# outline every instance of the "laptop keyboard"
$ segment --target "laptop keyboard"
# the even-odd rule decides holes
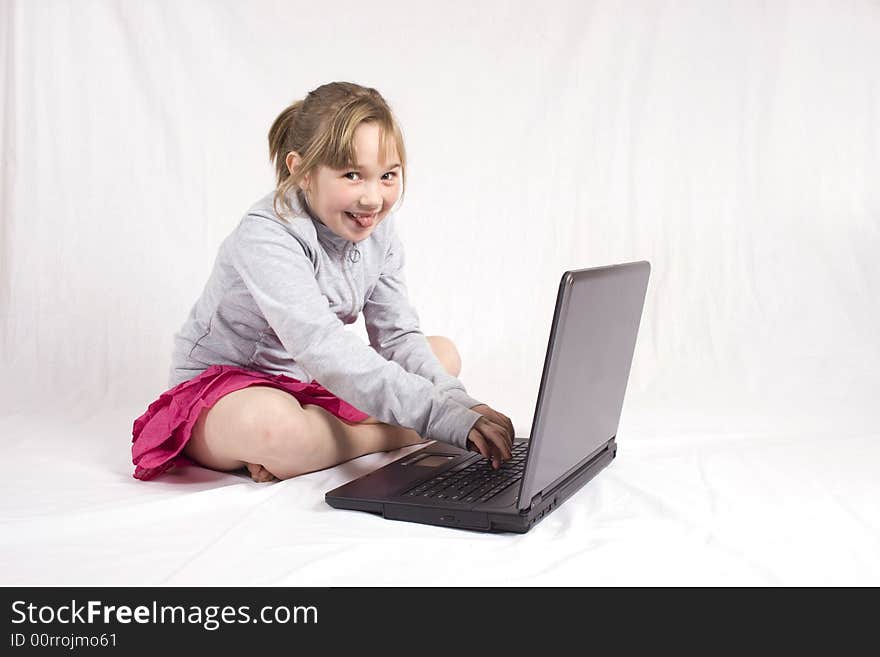
[[[488,459],[482,457],[461,470],[452,472],[447,471],[405,492],[404,497],[429,498],[466,503],[475,503],[484,502],[494,497],[522,478],[529,443],[525,441],[514,445],[511,459],[503,463],[498,470],[493,470]]]

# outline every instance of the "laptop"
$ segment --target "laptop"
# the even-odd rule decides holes
[[[525,533],[593,478],[616,457],[616,437],[650,273],[650,262],[642,261],[564,272],[559,285],[530,438],[515,438],[512,458],[495,471],[481,454],[436,441],[325,494],[325,501],[334,508],[365,511],[392,519],[480,531]]]

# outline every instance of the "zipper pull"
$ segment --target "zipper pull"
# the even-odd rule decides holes
[[[356,243],[353,242],[351,243],[352,247],[349,253],[349,259],[352,263],[356,263],[360,260],[361,254]]]

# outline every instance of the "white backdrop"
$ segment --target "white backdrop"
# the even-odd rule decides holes
[[[0,429],[7,472],[0,518],[24,538],[6,539],[4,549],[21,556],[59,536],[55,522],[65,514],[105,508],[108,498],[173,500],[194,488],[130,480],[130,423],[165,389],[173,336],[202,289],[219,246],[250,204],[274,186],[267,145],[268,127],[283,107],[324,82],[344,79],[380,89],[402,123],[411,164],[399,226],[407,250],[410,293],[426,333],[450,336],[463,354],[462,379],[472,395],[511,416],[520,436],[529,433],[559,276],[567,269],[646,259],[653,268],[620,431],[621,457],[599,480],[538,527],[590,514],[589,535],[609,530],[600,511],[632,520],[653,508],[659,515],[615,537],[656,536],[664,520],[702,499],[698,535],[669,542],[669,555],[683,555],[681,570],[628,569],[636,582],[880,582],[880,520],[872,504],[880,492],[872,474],[880,464],[875,397],[880,386],[880,266],[880,5],[876,2],[504,2],[335,2],[321,9],[313,2],[0,0],[2,184],[0,188]],[[65,582],[74,562],[83,583],[118,582],[88,554],[57,549],[57,571],[16,565],[0,582]],[[787,548],[806,543],[849,562],[846,572],[793,567]],[[535,565],[535,583],[593,583],[608,580],[561,552],[558,582]],[[353,476],[342,470],[328,479],[283,482],[272,489],[307,494],[314,513],[328,484]],[[377,536],[390,536],[397,524],[321,509],[320,523],[370,523]],[[191,474],[205,490],[252,490],[240,476]],[[738,544],[725,554],[750,555],[721,566],[703,550],[722,534]],[[756,529],[773,526],[776,515],[796,520],[773,552]],[[136,581],[185,583],[188,569],[158,565]],[[682,503],[641,507],[633,490]],[[261,582],[307,582],[270,572]],[[93,526],[120,521],[96,515]],[[197,546],[178,554],[188,564]],[[673,489],[693,477],[694,489]],[[761,517],[765,504],[783,505]],[[384,455],[361,460],[373,467]]]

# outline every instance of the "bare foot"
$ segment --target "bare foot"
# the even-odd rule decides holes
[[[278,481],[278,479],[261,465],[247,463],[246,466],[251,476],[254,481],[260,483]]]

